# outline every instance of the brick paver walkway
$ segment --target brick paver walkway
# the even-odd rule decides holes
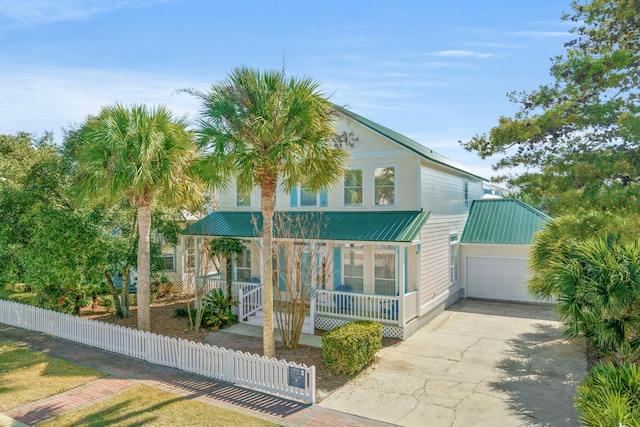
[[[366,419],[313,405],[307,405],[236,386],[232,384],[161,366],[53,337],[48,335],[0,324],[0,340],[25,345],[33,350],[44,352],[50,356],[64,359],[105,372],[108,376],[73,390],[7,411],[3,414],[25,424],[31,425],[69,410],[85,406],[95,401],[109,397],[127,388],[139,383],[155,387],[174,394],[266,420],[285,426],[308,426],[312,427],[331,426],[388,426],[389,424]]]

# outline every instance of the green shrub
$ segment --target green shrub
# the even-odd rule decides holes
[[[29,305],[37,306],[38,299],[36,294],[28,292],[26,293],[15,293],[6,298],[11,301],[24,304]]]
[[[208,296],[205,302],[205,306],[203,318],[203,323],[213,330],[217,330],[226,326],[232,325],[238,318],[232,313],[232,307],[239,304],[235,301],[229,300],[222,289],[214,289]]]
[[[613,427],[626,426],[640,426],[640,365],[629,363],[624,363],[617,367],[610,363],[602,365],[596,365],[578,387],[575,403],[580,419],[588,426],[609,426]]]
[[[333,373],[341,375],[353,375],[369,364],[379,349],[380,351],[382,340],[382,324],[370,321],[355,321],[332,329],[324,334],[322,338],[322,351],[325,364]]]
[[[98,298],[98,304],[106,308],[110,308],[114,306],[114,302],[113,297],[112,295],[99,295]]]

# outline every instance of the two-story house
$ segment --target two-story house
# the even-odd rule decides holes
[[[484,178],[461,165],[392,130],[343,109],[344,116],[336,121],[336,132],[353,132],[359,142],[350,152],[350,159],[342,185],[325,192],[313,193],[301,185],[288,194],[281,190],[276,194],[276,211],[289,216],[313,213],[324,223],[316,242],[320,247],[323,280],[314,284],[310,331],[313,327],[326,330],[352,319],[368,319],[383,322],[383,335],[405,339],[463,294],[464,282],[461,277],[460,241],[473,201],[482,199]],[[261,218],[259,187],[244,195],[233,188],[220,195],[220,209],[188,227],[184,233],[188,236],[236,237],[245,241],[246,252],[235,261],[234,276],[236,289],[247,290],[243,283],[260,281],[262,262],[269,262],[261,252],[258,229]],[[274,243],[286,244],[276,233]]]

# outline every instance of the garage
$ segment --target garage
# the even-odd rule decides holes
[[[466,295],[471,298],[493,299],[524,302],[535,301],[527,293],[527,282],[529,275],[526,258],[520,258],[473,256],[466,256],[466,278],[467,288]]]
[[[534,235],[550,220],[548,216],[515,199],[489,199],[475,201],[471,207],[465,228],[461,237],[460,246],[462,277],[464,279],[465,295],[471,298],[524,302],[532,302],[537,300],[528,295],[527,287],[531,272],[528,266],[528,258],[533,247]]]

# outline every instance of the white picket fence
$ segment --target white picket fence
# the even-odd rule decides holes
[[[207,377],[240,385],[267,393],[308,403],[315,403],[315,367],[242,352],[164,336],[97,321],[91,320],[0,299],[0,323],[40,332],[116,353],[144,360],[156,364],[175,368]]]

